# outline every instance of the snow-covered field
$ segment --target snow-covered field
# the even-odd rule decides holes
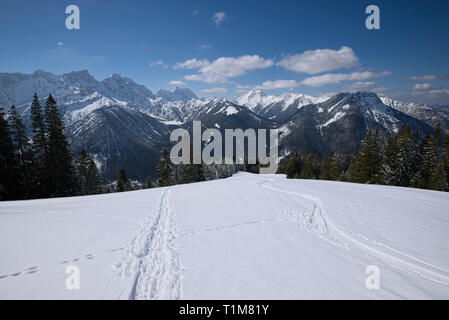
[[[300,299],[330,298],[369,299],[449,298],[449,193],[403,188],[308,180],[287,180],[284,176],[240,174],[228,179],[164,188],[106,195],[0,203],[0,298],[121,299]],[[80,290],[66,289],[66,267],[78,265],[80,273]],[[380,289],[366,289],[367,267],[375,265],[379,268]]]

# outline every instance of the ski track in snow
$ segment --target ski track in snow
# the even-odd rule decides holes
[[[270,179],[257,183],[257,185],[269,190],[300,197],[312,203],[313,209],[308,212],[307,210],[300,213],[296,212],[286,212],[287,220],[303,227],[308,231],[333,244],[338,245],[350,250],[357,250],[368,256],[376,258],[400,271],[415,275],[443,285],[449,286],[449,271],[434,265],[373,240],[367,238],[357,234],[357,237],[369,242],[376,246],[385,249],[383,251],[368,245],[358,240],[344,232],[330,221],[327,215],[323,202],[318,198],[307,194],[275,188],[267,185],[274,180]],[[391,254],[384,251],[392,252]]]
[[[175,242],[178,236],[175,216],[169,205],[169,200],[170,188],[166,188],[163,192],[159,201],[158,206],[154,209],[152,214],[143,221],[141,228],[135,236],[127,249],[127,254],[122,261],[116,265],[119,275],[123,278],[132,276],[134,280],[128,298],[132,300],[177,299],[182,299],[181,276],[181,270],[180,257],[178,252],[178,248]]]

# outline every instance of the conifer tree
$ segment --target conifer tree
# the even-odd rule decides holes
[[[51,186],[51,182],[49,179],[49,171],[51,170],[48,155],[47,132],[43,112],[37,95],[35,92],[31,108],[31,118],[32,140],[32,149],[36,163],[35,162],[35,167],[39,196],[49,196],[49,187]]]
[[[441,155],[441,159],[443,160],[445,168],[446,176],[446,180],[448,183],[449,184],[449,134],[447,134],[443,142],[442,146]],[[448,185],[448,189],[445,191],[449,191],[449,187]]]
[[[85,149],[82,149],[78,157],[78,159],[76,165],[76,170],[78,177],[80,185],[80,190],[82,194],[88,194],[87,190],[88,178],[88,168],[89,160],[91,160],[87,153]]]
[[[422,142],[421,151],[421,158],[419,164],[419,169],[412,180],[411,185],[418,188],[429,188],[430,179],[437,162],[437,143],[435,138],[433,135],[427,134]]]
[[[353,159],[353,155],[348,151],[344,152],[346,153],[339,153],[335,156],[337,156],[337,163],[339,172],[338,181],[349,181],[348,173],[349,169],[350,166]]]
[[[413,177],[410,182],[410,187],[417,188],[425,188],[425,186],[426,184],[421,171],[417,171]]]
[[[321,158],[320,154],[317,153],[312,156],[312,167],[313,175],[312,179],[318,179],[319,175],[320,177],[321,163]]]
[[[443,141],[443,133],[440,122],[438,122],[434,130],[434,135],[433,133],[437,146],[440,147],[442,145]]]
[[[376,127],[374,135],[373,134],[373,139],[370,152],[372,156],[370,163],[370,167],[372,171],[371,173],[371,177],[368,182],[370,183],[378,184],[382,182],[382,176],[381,171],[383,158],[384,148],[384,138],[380,136],[379,127]]]
[[[131,189],[130,182],[124,169],[122,168],[120,168],[119,175],[117,180],[117,184],[116,188],[117,192],[131,191],[129,190]]]
[[[438,163],[437,165],[432,172],[431,176],[430,176],[428,188],[433,190],[446,191],[448,190],[447,171],[446,173],[445,163],[443,159],[441,159]]]
[[[183,184],[185,184],[193,182],[194,178],[194,167],[192,166],[194,165],[181,163],[178,167],[179,168],[178,183]]]
[[[83,148],[78,157],[76,165],[76,170],[80,186],[80,190],[82,194],[95,194],[99,192],[100,184],[100,177],[98,169],[94,161]]]
[[[201,182],[206,180],[205,172],[203,164],[193,164],[193,170],[194,174],[193,178],[193,182]]]
[[[67,139],[63,132],[64,128],[63,121],[60,115],[56,102],[50,94],[46,102],[45,109],[45,121],[48,134],[48,168],[52,169],[47,171],[48,177],[46,181],[50,182],[49,191],[50,189],[50,196],[61,196],[72,195],[77,192],[77,188],[74,170],[72,163],[72,157],[69,151]]]
[[[47,138],[44,118],[42,110],[37,94],[35,92],[31,108],[31,117],[32,139],[33,143],[32,147],[36,157],[43,163],[46,159],[48,152]]]
[[[288,179],[293,179],[291,178],[299,177],[299,175],[301,171],[301,159],[299,153],[296,152],[290,159],[287,163],[286,167],[285,168],[285,173]]]
[[[398,139],[398,150],[397,159],[398,167],[397,169],[398,181],[397,185],[402,186],[409,186],[412,179],[416,171],[418,159],[418,154],[417,135],[411,133],[410,127],[408,124],[400,133]]]
[[[26,135],[26,130],[21,117],[18,113],[14,105],[11,108],[9,117],[12,140],[15,147],[16,155],[18,162],[18,170],[19,174],[17,184],[21,190],[21,199],[28,199],[36,197],[37,183],[38,183],[37,178],[36,164],[34,159],[32,150]]]
[[[314,173],[313,166],[313,155],[311,154],[306,154],[302,156],[301,161],[302,165],[300,175],[299,173],[299,178],[304,179],[315,179],[316,177]]]
[[[354,161],[351,165],[350,172],[351,181],[355,182],[364,183],[377,183],[379,179],[381,170],[382,149],[379,140],[379,133],[377,128],[373,136],[372,129],[369,129],[362,143],[361,147],[357,156]]]
[[[145,184],[145,188],[148,189],[154,188],[154,186],[151,178],[148,178]]]
[[[21,119],[20,115],[18,115],[16,108],[13,104],[10,109],[9,119],[10,123],[11,132],[12,138],[17,150],[20,161],[23,161],[22,157],[25,152],[27,148],[28,140],[26,136],[26,129]]]
[[[324,156],[321,163],[321,167],[320,174],[319,178],[323,180],[336,180],[339,176],[338,160],[338,156],[334,154],[330,155],[332,156]]]
[[[172,171],[171,162],[167,148],[164,147],[161,152],[161,160],[160,158],[159,164],[157,168],[158,180],[157,182],[159,187],[168,186],[172,185]]]
[[[91,157],[88,162],[87,169],[87,182],[86,180],[87,192],[89,194],[95,194],[99,193],[100,185],[101,181],[100,180],[100,175],[97,167],[93,159]]]
[[[18,165],[17,160],[14,154],[14,148],[10,133],[9,125],[4,117],[4,113],[2,108],[0,108],[0,200],[9,200],[18,199],[19,195],[17,188]]]
[[[392,135],[387,139],[383,155],[383,159],[381,169],[381,183],[388,185],[397,185],[399,181],[398,170],[399,165],[398,160],[398,152],[397,135]]]
[[[326,155],[322,158],[320,172],[319,179],[322,180],[331,180],[330,175],[331,159]]]

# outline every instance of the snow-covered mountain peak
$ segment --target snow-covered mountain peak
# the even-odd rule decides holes
[[[68,73],[63,74],[61,77],[63,79],[62,81],[66,82],[69,84],[77,84],[87,86],[85,85],[92,86],[96,86],[98,85],[98,81],[87,71],[89,70],[83,70],[79,71],[75,71]]]
[[[44,71],[45,70],[38,69],[32,73],[32,76],[37,77],[48,77],[55,76],[52,73]]]
[[[449,106],[443,106],[440,107],[436,106],[430,106],[426,104],[422,103],[409,102],[399,101],[386,97],[381,97],[382,102],[386,105],[394,109],[411,116],[421,120],[434,127],[439,123],[447,134],[449,131]]]
[[[235,99],[236,103],[240,105],[243,105],[247,107],[252,110],[256,108],[261,105],[265,105],[270,102],[268,101],[273,101],[274,96],[267,96],[263,91],[256,89],[249,91],[241,96]]]
[[[247,93],[242,96],[242,97],[246,97],[248,99],[259,99],[263,98],[267,96],[262,90],[258,89],[254,89],[247,92]]]
[[[187,88],[182,88],[176,87],[171,90],[170,91],[161,89],[156,93],[156,97],[163,99],[165,101],[185,101],[183,102],[189,101],[193,99],[198,99],[197,95],[189,89]]]
[[[412,113],[419,110],[432,110],[432,107],[426,104],[422,103],[408,102],[395,100],[387,97],[382,97],[380,98],[384,104],[396,109],[405,113]]]
[[[269,119],[280,121],[286,120],[300,108],[306,105],[322,102],[328,99],[330,97],[315,97],[300,93],[294,93],[288,92],[278,95],[268,95],[260,90],[252,90],[235,99],[236,104],[245,106],[251,110]]]
[[[368,105],[372,106],[376,105],[383,104],[381,100],[376,93],[372,92],[362,91],[357,92],[352,94],[354,98],[359,104],[364,105]]]

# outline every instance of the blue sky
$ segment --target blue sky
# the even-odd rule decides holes
[[[344,0],[286,1],[251,0],[207,1],[69,0],[1,0],[0,5],[0,72],[15,72],[30,73],[39,69],[59,74],[76,70],[86,69],[100,81],[113,73],[129,77],[155,91],[160,88],[168,89],[175,85],[192,88],[199,95],[238,95],[250,89],[260,88],[269,93],[277,94],[286,91],[314,94],[364,89],[371,90],[392,97],[431,103],[449,103],[449,1],[422,1],[407,0],[383,1]],[[365,7],[375,3],[380,9],[380,30],[367,30],[365,26]],[[72,3],[80,7],[80,30],[67,30],[65,8]]]

